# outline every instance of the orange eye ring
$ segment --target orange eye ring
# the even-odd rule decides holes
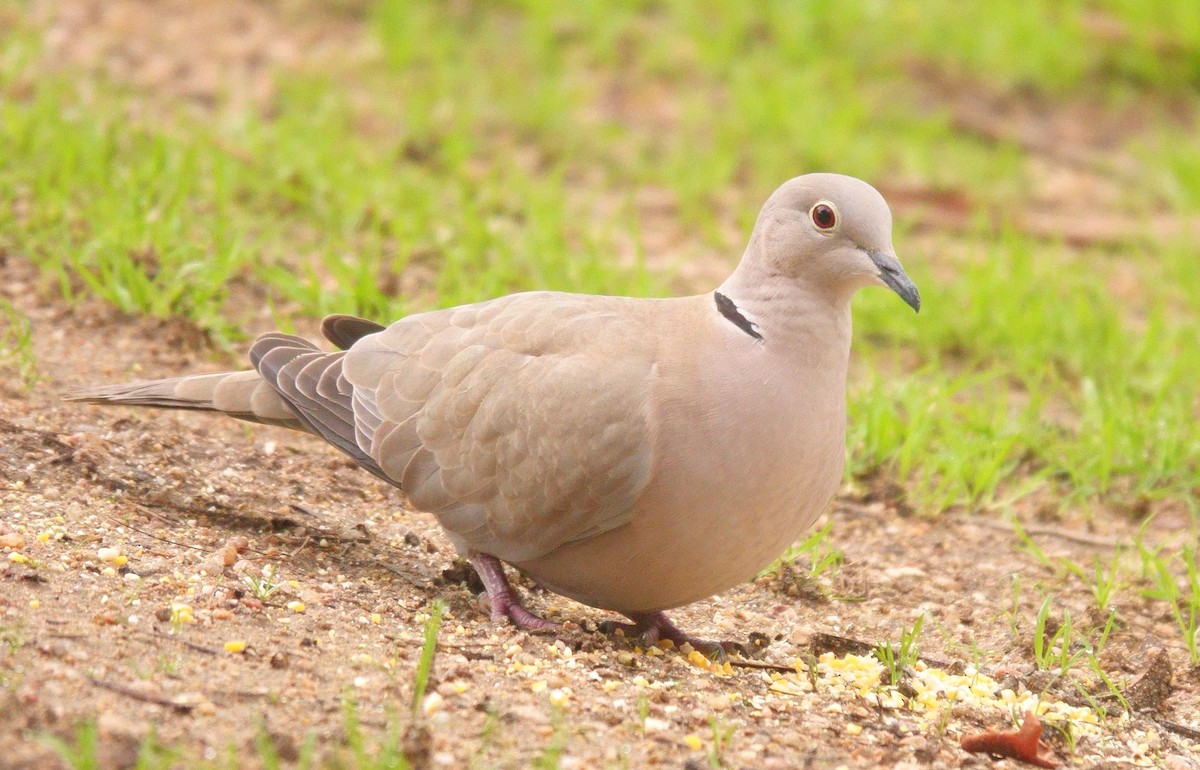
[[[811,209],[810,215],[814,224],[818,229],[825,230],[831,230],[837,225],[837,216],[835,210],[829,204],[819,203]]]

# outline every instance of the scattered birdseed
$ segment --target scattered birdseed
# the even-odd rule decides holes
[[[839,657],[828,651],[817,660],[815,687],[817,691],[863,700],[877,708],[918,712],[926,724],[935,724],[946,710],[960,703],[995,709],[1004,714],[1032,712],[1044,718],[1047,723],[1070,728],[1076,735],[1099,733],[1099,717],[1092,709],[1049,700],[1022,687],[1019,691],[1003,688],[992,678],[968,666],[963,674],[952,674],[919,661],[911,668],[906,693],[885,682],[886,670],[882,663],[872,656],[846,655]],[[770,691],[782,695],[803,695],[813,691],[814,684],[805,663],[798,660],[793,663],[796,672],[771,675]],[[825,710],[831,713],[843,713],[843,704],[835,702],[828,705]]]
[[[305,604],[300,601],[291,601],[286,605],[289,610],[296,613],[304,613],[306,608]]]
[[[195,621],[192,608],[189,605],[181,603],[172,603],[170,606],[170,622],[176,624],[191,623]]]
[[[128,558],[122,554],[120,549],[116,547],[103,547],[97,550],[97,558],[102,561],[107,562],[116,566],[122,566],[127,563]]]
[[[694,666],[721,676],[731,676],[733,672],[732,666],[728,661],[721,663],[716,662],[694,649],[687,654],[686,660]]]
[[[227,652],[234,653],[243,653],[245,650],[247,645],[244,640],[231,640],[224,643],[224,648]]]
[[[424,714],[429,715],[441,710],[444,705],[444,699],[438,692],[431,692],[425,696],[422,702],[422,710]]]

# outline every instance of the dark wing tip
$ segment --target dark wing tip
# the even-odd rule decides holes
[[[387,327],[369,320],[345,314],[335,314],[324,318],[321,325],[321,331],[324,337],[343,351],[347,349],[364,336],[382,331]]]

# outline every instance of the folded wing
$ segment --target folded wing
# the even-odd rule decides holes
[[[293,407],[302,421],[376,475],[402,488],[416,508],[435,514],[457,544],[515,562],[533,558],[565,544],[624,524],[651,471],[649,388],[654,369],[655,339],[633,300],[538,292],[404,318],[381,331],[363,335],[344,352],[324,353],[289,335],[265,335],[250,352],[256,368]]]

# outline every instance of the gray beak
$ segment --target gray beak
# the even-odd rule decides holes
[[[902,300],[917,312],[920,310],[921,302],[919,291],[916,286],[905,272],[899,261],[893,256],[884,252],[872,250],[865,250],[872,261],[879,269],[879,278],[899,296]]]

